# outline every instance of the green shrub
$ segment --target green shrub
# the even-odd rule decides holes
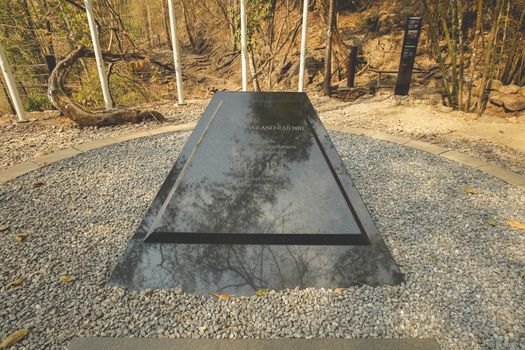
[[[117,106],[130,107],[157,100],[157,98],[142,83],[139,77],[134,76],[127,66],[123,65],[118,65],[113,70],[109,83],[112,96]],[[80,90],[73,93],[73,99],[77,102],[86,107],[92,109],[101,109],[105,107],[98,74],[96,67],[89,67],[86,75],[84,72]]]
[[[34,111],[42,111],[52,109],[52,106],[48,99],[46,94],[39,93],[31,94],[30,92],[30,96],[27,97],[24,102],[24,106],[25,110],[29,112]]]
[[[378,31],[380,23],[380,19],[378,14],[374,14],[366,17],[363,17],[360,21],[357,28],[358,32],[370,32],[374,33]]]

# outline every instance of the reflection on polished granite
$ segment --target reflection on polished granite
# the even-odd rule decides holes
[[[120,261],[111,278],[110,285],[124,286],[129,289],[162,288],[178,287],[185,291],[207,295],[211,291],[228,293],[234,295],[251,295],[258,290],[266,288],[273,290],[292,288],[322,287],[327,288],[346,287],[357,284],[366,284],[374,286],[385,284],[397,284],[401,277],[388,251],[383,251],[372,246],[364,246],[250,245],[182,244],[144,243],[142,240],[132,239],[125,252],[125,259]]]
[[[208,108],[206,118],[198,123],[206,126],[193,149],[183,149],[181,169],[172,187],[166,189],[167,193],[149,229],[146,241],[153,243],[229,243],[262,244],[369,244],[360,219],[356,214],[342,179],[349,178],[339,156],[325,152],[333,146],[305,94],[291,94],[245,93],[229,94],[219,93],[213,98],[220,101],[215,108]]]
[[[250,294],[262,288],[275,289],[317,287],[344,287],[362,283],[371,285],[396,284],[402,280],[402,275],[392,258],[333,145],[305,93],[217,93],[209,105],[115,268],[108,284],[134,289],[179,287],[186,291],[205,294],[213,290],[239,295]]]

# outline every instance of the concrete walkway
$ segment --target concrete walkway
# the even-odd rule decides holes
[[[74,338],[70,344],[69,350],[143,350],[215,350],[440,350],[438,343],[433,339],[310,339],[261,339],[239,340],[199,339],[166,339],[144,338]]]
[[[330,131],[334,131],[355,134],[395,143],[427,152],[441,157],[446,159],[455,161],[466,166],[480,170],[504,181],[505,182],[525,190],[525,177],[503,168],[453,150],[449,150],[432,144],[410,139],[406,137],[392,135],[381,132],[361,128],[349,127],[345,127],[338,125],[324,124],[325,128]],[[75,156],[79,154],[110,145],[143,137],[151,136],[171,132],[192,130],[196,125],[196,123],[185,123],[187,124],[171,125],[157,128],[93,141],[66,148],[53,153],[0,170],[0,185],[5,183],[17,177],[52,163]]]

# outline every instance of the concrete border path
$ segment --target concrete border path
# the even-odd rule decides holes
[[[446,149],[436,145],[415,140],[401,136],[392,135],[385,133],[362,128],[350,127],[344,127],[340,125],[325,124],[324,125],[327,130],[355,134],[395,143],[427,152],[441,157],[446,159],[455,161],[466,166],[477,169],[502,180],[505,182],[525,190],[525,176],[515,173],[511,171],[484,161],[453,150]],[[103,147],[143,137],[178,131],[187,131],[191,130],[196,126],[195,122],[176,125],[170,125],[148,130],[140,131],[122,135],[97,140],[90,142],[77,145],[60,150],[4,169],[0,169],[0,185],[27,173],[55,162],[75,156],[79,154]]]
[[[67,349],[72,350],[145,350],[219,350],[441,350],[435,339],[420,338],[406,339],[340,339],[336,338],[328,339],[239,339],[234,340],[206,339],[166,339],[144,338],[107,338],[88,337],[84,338],[74,338]]]

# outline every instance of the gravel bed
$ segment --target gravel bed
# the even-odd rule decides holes
[[[0,168],[7,167],[72,146],[91,141],[160,127],[172,124],[181,124],[198,121],[209,100],[189,100],[185,106],[178,106],[174,101],[160,102],[143,106],[144,109],[156,110],[166,117],[166,121],[162,123],[151,120],[135,124],[126,124],[109,127],[80,127],[64,117],[59,117],[57,111],[50,111],[38,113],[31,113],[29,117],[35,120],[28,123],[17,123],[13,117],[0,117],[0,133],[2,137],[0,143]]]
[[[63,349],[74,336],[199,337],[203,338],[348,337],[435,337],[443,349],[523,349],[525,342],[524,274],[525,270],[525,234],[504,224],[507,219],[525,221],[525,192],[483,173],[417,150],[386,142],[353,135],[331,133],[335,143],[395,259],[406,275],[406,282],[399,286],[372,287],[362,286],[344,290],[314,289],[280,291],[257,297],[231,298],[227,300],[191,295],[178,290],[152,290],[140,292],[104,287],[104,283],[131,235],[175,160],[189,133],[173,133],[131,141],[90,152],[39,169],[0,187],[0,222],[9,223],[11,228],[0,233],[0,340],[23,326],[29,328],[29,335],[13,348],[22,349]],[[26,232],[30,235],[21,243],[15,242],[15,233]],[[25,279],[20,286],[7,287],[17,277]],[[66,284],[58,277],[65,273],[74,279]],[[464,193],[467,186],[474,188],[478,194]]]

